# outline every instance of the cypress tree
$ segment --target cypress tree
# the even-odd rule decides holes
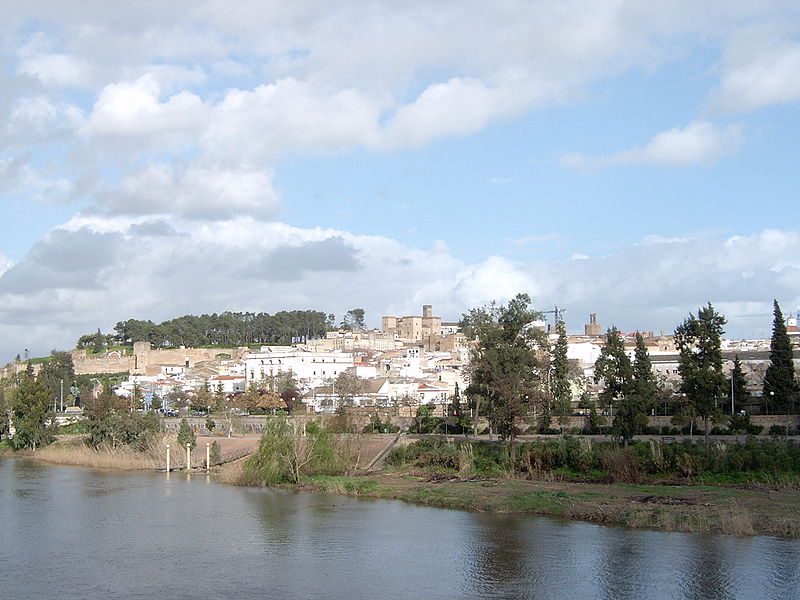
[[[797,393],[797,385],[794,378],[794,367],[792,359],[792,350],[785,323],[778,302],[774,299],[774,312],[773,329],[770,352],[770,364],[765,374],[763,386],[763,399],[769,410],[775,413],[786,413]]]
[[[651,406],[655,399],[657,391],[657,383],[652,371],[652,366],[648,351],[645,345],[643,336],[637,332],[635,338],[636,344],[635,349],[633,369],[633,381],[634,393],[640,400],[643,411],[645,411]]]
[[[747,387],[747,378],[741,366],[741,362],[737,354],[734,358],[732,371],[728,386],[729,396],[729,401],[732,400],[734,405],[734,412],[739,412],[749,400],[751,396],[750,392]]]
[[[561,424],[566,426],[571,409],[572,392],[569,373],[568,350],[568,339],[564,322],[559,319],[557,326],[558,338],[553,350],[551,366],[552,372],[551,392],[553,399],[553,404]]]

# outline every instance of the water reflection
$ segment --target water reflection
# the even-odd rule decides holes
[[[15,459],[0,462],[0,589],[14,591],[13,597],[37,599],[61,594],[63,590],[79,590],[82,598],[234,597],[243,598],[427,598],[798,598],[800,586],[800,541],[628,530],[509,515],[474,514],[388,502],[212,485],[205,475],[127,474],[48,466]]]

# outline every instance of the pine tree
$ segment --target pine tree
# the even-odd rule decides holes
[[[530,308],[530,297],[526,294],[519,294],[506,305],[475,308],[463,316],[462,323],[469,336],[477,338],[477,343],[473,349],[470,367],[471,383],[466,392],[470,397],[480,397],[480,407],[502,439],[507,442],[510,459],[514,463],[516,456],[515,440],[523,418],[528,415],[541,389],[541,361],[535,349],[547,343],[540,331],[528,325],[541,315]]]
[[[775,413],[786,413],[796,396],[797,392],[797,385],[794,378],[794,367],[792,359],[792,350],[786,327],[779,305],[775,299],[774,304],[774,315],[770,354],[770,363],[765,375],[763,385],[763,397],[768,409]]]
[[[706,444],[709,448],[709,420],[717,409],[717,402],[725,396],[726,379],[722,370],[721,338],[726,319],[715,311],[710,303],[698,310],[697,318],[691,314],[675,330],[675,339],[679,354],[679,372],[682,378],[681,389],[696,414],[704,419]]]
[[[612,407],[620,401],[626,394],[630,394],[632,390],[633,374],[633,368],[629,358],[625,352],[623,340],[619,331],[615,326],[607,331],[605,343],[595,364],[595,381],[603,383],[604,388],[599,397],[602,405]]]
[[[599,398],[603,404],[617,407],[612,426],[615,437],[622,439],[626,446],[628,441],[635,433],[637,426],[637,415],[641,414],[638,398],[635,394],[634,381],[634,370],[629,357],[625,352],[623,340],[619,331],[615,326],[607,333],[606,342],[595,364],[595,379],[604,383],[604,389]]]

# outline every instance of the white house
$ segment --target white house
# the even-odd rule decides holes
[[[328,379],[334,379],[344,371],[355,366],[354,360],[351,354],[339,352],[311,352],[292,347],[271,347],[262,347],[261,352],[248,354],[244,357],[246,385],[268,379],[284,372],[292,372],[296,378],[312,381],[320,381]]]

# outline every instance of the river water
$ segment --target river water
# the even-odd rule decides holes
[[[0,459],[0,598],[45,600],[78,599],[272,598],[276,599],[471,598],[619,598],[800,598],[800,540],[638,531],[532,517],[478,514],[414,506],[395,501],[366,500],[265,489],[238,488],[216,484],[204,475],[108,472],[78,468],[48,466],[24,459]]]

